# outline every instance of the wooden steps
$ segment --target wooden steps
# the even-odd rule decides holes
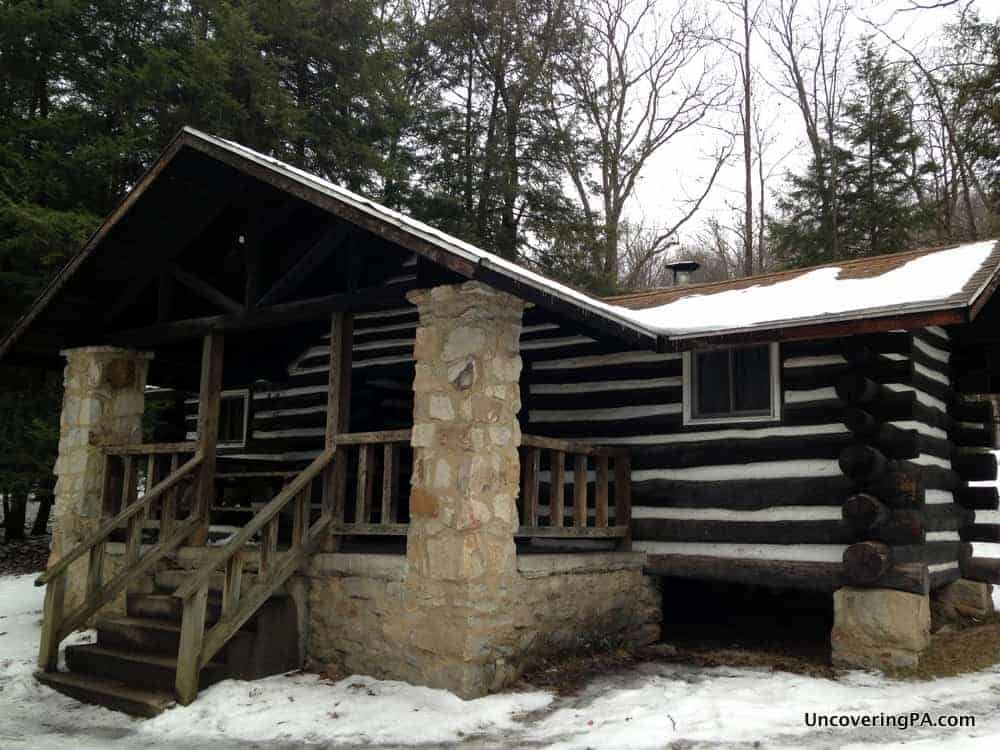
[[[149,718],[154,717],[173,705],[175,701],[172,691],[160,691],[137,687],[120,681],[93,675],[70,672],[36,672],[35,677],[39,682],[79,701],[102,706],[136,716]]]
[[[152,717],[173,705],[181,627],[182,602],[170,593],[183,579],[185,571],[156,574],[157,589],[152,593],[131,593],[126,596],[127,607],[125,615],[103,615],[96,618],[97,643],[69,646],[64,651],[69,672],[38,672],[35,677],[42,683],[75,699],[142,717]],[[252,679],[294,667],[275,659],[273,643],[269,647],[263,633],[257,633],[259,617],[254,615],[200,672],[199,687],[204,688],[226,678]],[[211,627],[221,616],[221,592],[209,591],[206,626]],[[257,614],[269,618],[291,600],[280,599],[266,603]],[[295,639],[295,634],[285,631],[280,636]]]

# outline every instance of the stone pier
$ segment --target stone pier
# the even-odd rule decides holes
[[[516,502],[519,489],[519,381],[521,369],[519,342],[523,301],[475,282],[412,292],[407,297],[421,313],[415,341],[414,422],[412,437],[414,454],[407,547],[408,572],[405,587],[405,615],[397,624],[408,645],[416,682],[450,689],[467,698],[496,690],[516,675],[510,662],[516,568],[514,533],[518,525]]]
[[[100,520],[105,458],[99,444],[103,442],[126,443],[141,442],[147,371],[152,354],[109,347],[86,347],[62,351],[67,361],[64,373],[64,392],[57,460],[54,471],[57,476],[54,510],[54,528],[49,565],[53,563],[96,529]],[[81,602],[86,583],[87,561],[85,556],[72,566],[67,577],[66,606],[68,612]]]
[[[881,669],[917,666],[920,654],[930,643],[931,617],[929,596],[886,589],[844,587],[834,593],[834,623],[831,634],[832,662],[835,667],[869,669]]]

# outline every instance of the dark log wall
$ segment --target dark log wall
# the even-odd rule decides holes
[[[528,428],[533,433],[633,448],[633,537],[635,547],[649,552],[650,567],[665,574],[819,588],[855,583],[921,591],[959,577],[959,559],[970,552],[966,540],[993,538],[995,528],[974,523],[973,506],[997,507],[994,488],[968,488],[969,480],[995,478],[991,418],[981,405],[965,405],[951,388],[950,341],[944,329],[934,328],[911,333],[903,331],[845,339],[781,344],[782,416],[779,423],[688,426],[682,424],[682,355],[634,352],[535,358],[528,374]],[[883,571],[867,580],[849,574],[844,558],[854,545],[870,542],[887,555]],[[852,555],[871,550],[857,547]]]
[[[532,434],[631,448],[634,546],[649,552],[650,568],[666,574],[826,589],[849,583],[919,590],[955,579],[974,539],[1000,541],[995,487],[969,487],[969,481],[995,478],[992,416],[988,405],[965,403],[951,388],[949,334],[938,328],[821,341],[787,342],[781,345],[782,416],[778,423],[689,426],[682,425],[682,354],[630,350],[599,341],[535,308],[527,312],[520,342],[524,361],[522,429]],[[252,389],[252,434],[245,449],[227,451],[232,461],[255,467],[275,464],[289,469],[319,454],[324,431],[328,346],[324,338],[291,365],[287,382]],[[402,428],[411,425],[415,308],[406,307],[356,316],[354,334],[352,430]],[[543,464],[541,516],[545,523],[548,468]],[[975,511],[989,513],[989,523],[976,522]],[[566,493],[572,495],[572,471],[568,471]]]
[[[851,584],[879,586],[902,571],[926,569],[927,586],[933,588],[961,577],[961,563],[972,555],[970,541],[976,537],[975,505],[996,506],[996,491],[993,487],[970,488],[970,482],[994,480],[997,475],[990,404],[968,403],[953,389],[954,375],[950,366],[953,342],[942,328],[930,328],[913,332],[896,332],[855,338],[844,351],[848,369],[838,381],[837,394],[846,405],[844,422],[852,429],[852,442],[839,456],[841,470],[856,483],[842,510],[855,539],[844,555],[844,581]]]

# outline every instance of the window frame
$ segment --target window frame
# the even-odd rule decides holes
[[[780,422],[782,411],[781,368],[780,350],[778,342],[769,342],[769,374],[770,408],[768,414],[725,414],[700,416],[695,413],[696,397],[696,354],[707,350],[683,351],[682,384],[682,418],[684,426],[697,425]],[[763,344],[751,344],[742,346],[715,347],[713,351],[729,351],[763,346]]]
[[[250,390],[248,389],[241,389],[225,390],[220,392],[220,416],[221,414],[221,401],[227,398],[242,397],[244,402],[243,415],[243,427],[242,438],[238,441],[224,441],[220,439],[217,443],[217,447],[222,448],[241,448],[246,446],[249,429],[250,417]],[[221,433],[221,415],[220,417],[219,429]]]

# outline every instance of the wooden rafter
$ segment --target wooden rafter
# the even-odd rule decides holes
[[[296,323],[321,320],[338,311],[354,311],[379,309],[386,306],[399,305],[406,292],[416,287],[413,282],[371,288],[280,304],[269,307],[260,307],[227,315],[210,316],[176,321],[140,328],[120,331],[109,334],[108,339],[117,345],[142,347],[197,338],[213,331],[249,331],[279,327]]]
[[[174,263],[167,263],[167,269],[173,278],[204,299],[222,309],[232,313],[238,313],[245,310],[244,306],[197,276],[181,268]]]
[[[337,250],[343,246],[350,234],[350,225],[342,222],[338,222],[323,230],[319,237],[303,255],[260,299],[258,304],[262,306],[272,305],[286,299]]]
[[[175,257],[184,252],[243,192],[244,186],[240,184],[233,190],[223,189],[215,196],[202,214],[187,221],[178,237],[173,239],[174,249],[170,256]],[[105,324],[110,324],[142,296],[161,271],[161,265],[147,262],[145,272],[129,284],[126,290],[116,301],[104,319]]]

